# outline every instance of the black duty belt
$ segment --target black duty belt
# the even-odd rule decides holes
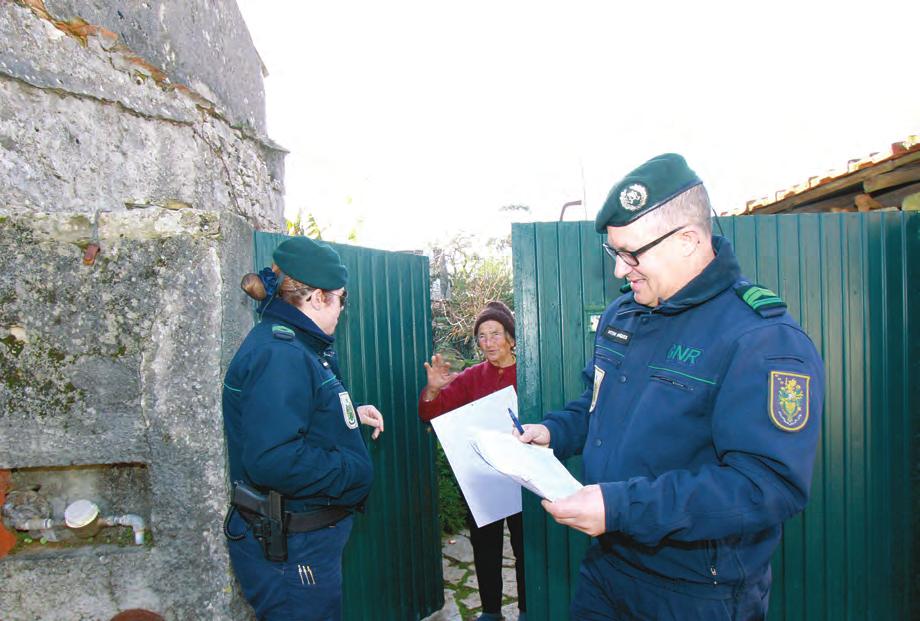
[[[333,525],[353,513],[353,509],[349,507],[335,506],[327,506],[304,512],[295,512],[283,511],[285,532],[309,532]],[[234,486],[230,504],[236,507],[247,522],[251,522],[257,518],[270,516],[269,499],[246,486],[237,483]]]

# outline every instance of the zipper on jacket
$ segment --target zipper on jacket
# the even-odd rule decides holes
[[[693,387],[688,385],[666,376],[657,374],[651,376],[651,379],[659,381],[687,391],[693,391]]]

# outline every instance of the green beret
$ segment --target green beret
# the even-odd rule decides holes
[[[336,251],[328,245],[320,243],[306,237],[293,237],[281,243],[275,250],[272,256],[275,264],[287,275],[296,280],[312,287],[324,290],[335,290],[345,286],[348,278],[348,272]]]
[[[620,227],[625,226],[660,206],[688,189],[702,183],[696,173],[689,168],[684,158],[678,154],[668,153],[651,159],[634,170],[613,186],[595,220],[597,233],[605,233],[607,226]]]

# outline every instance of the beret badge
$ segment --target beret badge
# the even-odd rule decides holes
[[[690,169],[682,156],[672,153],[665,153],[647,161],[620,180],[611,188],[603,205],[595,219],[595,228],[598,233],[606,234],[606,227],[623,227],[654,210],[691,188],[702,183],[698,176]]]
[[[640,183],[633,183],[622,190],[619,197],[620,203],[623,208],[629,211],[635,211],[644,207],[648,198],[648,192],[646,187]]]

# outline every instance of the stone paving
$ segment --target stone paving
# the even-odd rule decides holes
[[[481,604],[473,561],[472,548],[467,531],[465,530],[458,534],[442,538],[442,559],[444,582],[445,605],[442,609],[427,617],[421,621],[470,621],[477,618],[481,612]],[[510,542],[507,525],[505,531],[503,557],[502,565],[503,585],[502,615],[506,621],[518,621],[516,574],[514,570],[514,557]]]

